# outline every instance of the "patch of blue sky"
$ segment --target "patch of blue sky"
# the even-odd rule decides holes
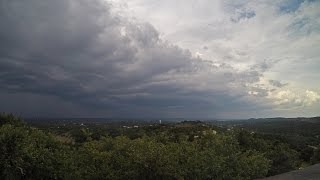
[[[288,36],[294,38],[296,38],[298,36],[304,36],[310,34],[310,32],[313,30],[309,28],[310,20],[307,18],[302,18],[298,20],[297,20],[290,24],[287,28],[288,32]]]
[[[289,34],[288,32],[289,37],[305,36],[310,34],[313,33],[320,33],[320,26],[319,22],[316,21],[312,19],[306,17],[302,17],[302,18],[297,19],[287,27]]]
[[[285,1],[280,5],[279,9],[281,13],[288,13],[295,12],[298,8],[299,10],[300,5],[304,2],[306,1],[311,2],[316,1],[314,0],[287,0]]]
[[[281,4],[279,8],[280,12],[284,13],[288,13],[296,11],[304,1],[305,0],[288,0],[286,1],[282,4]]]

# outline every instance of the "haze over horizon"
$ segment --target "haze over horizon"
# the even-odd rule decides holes
[[[145,0],[96,0],[92,1],[80,0],[31,0],[27,1],[9,0],[0,0],[0,112],[11,112],[30,117],[38,116],[47,117],[127,117],[131,118],[166,117],[242,119],[264,117],[304,117],[320,116],[320,1],[310,0],[279,0],[275,1],[223,0],[212,1],[182,0],[169,1]]]

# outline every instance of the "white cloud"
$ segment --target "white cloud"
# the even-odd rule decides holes
[[[280,90],[282,91],[275,92],[271,94],[270,94],[269,98],[273,99],[275,104],[279,106],[279,108],[292,108],[294,109],[298,107],[302,107],[311,106],[319,102],[320,98],[320,95],[316,92],[309,90],[299,93],[300,92],[294,92],[290,90]]]
[[[236,1],[232,0],[208,1],[196,1],[192,0],[176,1],[165,1],[133,0],[129,2],[121,1],[121,3],[127,4],[127,9],[121,9],[123,14],[134,16],[141,20],[147,21],[154,25],[164,39],[189,50],[195,55],[212,62],[216,65],[225,64],[232,67],[234,71],[245,71],[252,68],[263,74],[260,78],[247,86],[247,95],[258,98],[272,92],[278,92],[274,98],[264,98],[267,105],[270,100],[274,100],[274,107],[283,104],[290,104],[294,106],[301,104],[313,106],[314,102],[309,98],[302,100],[307,95],[297,95],[297,92],[307,92],[307,89],[320,89],[319,78],[320,58],[320,1],[305,1],[300,4],[289,0],[277,1],[262,0],[258,1]],[[284,88],[295,89],[294,93],[282,89]],[[255,87],[255,84],[264,84],[264,86]]]
[[[305,94],[306,92],[307,105],[313,105],[311,104],[315,103],[319,102],[320,98],[320,95],[316,92],[308,90],[306,90]]]

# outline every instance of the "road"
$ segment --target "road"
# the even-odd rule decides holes
[[[316,165],[311,166],[303,169],[301,170],[292,171],[287,173],[282,174],[270,177],[262,179],[259,180],[320,180],[320,164],[316,164]]]

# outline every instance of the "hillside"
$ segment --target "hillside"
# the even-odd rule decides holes
[[[276,136],[271,136],[236,128],[232,130],[214,125],[208,122],[196,121],[184,121],[176,123],[161,123],[153,121],[134,121],[130,122],[122,121],[99,122],[58,120],[54,121],[41,121],[33,123],[32,126],[11,114],[0,114],[0,179],[128,179],[240,179],[250,179],[261,178],[288,172],[310,164],[320,162],[320,152],[317,147],[304,150],[297,149],[283,139]]]

